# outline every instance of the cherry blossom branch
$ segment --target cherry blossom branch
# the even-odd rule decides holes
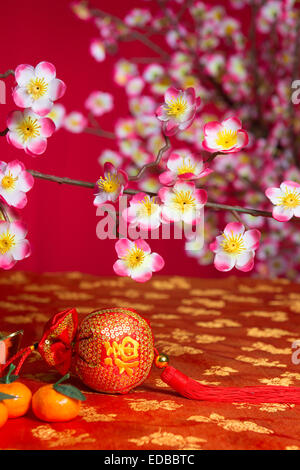
[[[8,133],[9,129],[7,127],[4,131],[0,131],[0,136],[4,136]]]
[[[9,218],[4,206],[0,201],[0,213],[2,213],[4,220],[4,221],[9,222]]]
[[[34,170],[27,170],[31,175],[35,177],[35,178],[42,179],[54,182],[61,184],[65,184],[83,187],[89,188],[93,188],[95,187],[95,183],[88,182],[80,180],[77,180],[71,179],[67,177],[60,177],[52,175],[45,174]]]
[[[298,158],[298,148],[296,140],[294,123],[295,119],[295,109],[294,104],[290,96],[289,110],[290,124],[289,134],[292,150],[294,161],[297,167],[300,168],[300,162]],[[292,74],[292,84],[296,80],[299,70],[299,66],[300,60],[299,56],[300,38],[300,12],[297,10],[296,37],[294,52],[294,60]]]
[[[15,74],[14,70],[10,69],[5,72],[6,73],[0,74],[0,79],[2,78],[6,78],[10,75],[15,75]]]
[[[116,135],[114,133],[107,131],[103,130],[100,126],[97,120],[93,114],[89,112],[88,117],[88,118],[90,122],[93,127],[86,127],[84,130],[85,133],[87,133],[114,140],[116,139]]]
[[[226,211],[242,213],[251,215],[256,217],[260,216],[262,217],[273,218],[272,212],[238,206],[229,205],[216,203],[208,201],[205,205],[207,207],[217,211],[222,210]],[[38,172],[34,170],[26,170],[36,178],[50,181],[55,182],[59,184],[65,184],[89,188],[95,188],[95,183],[78,180],[74,180],[69,178],[50,175]],[[125,189],[123,194],[135,195],[142,191],[133,189],[132,189]],[[143,191],[150,196],[154,196],[158,194],[155,192]],[[300,219],[294,217],[291,221],[299,223]]]
[[[137,175],[129,177],[130,182],[131,181],[136,181],[140,179],[143,175],[147,169],[152,168],[150,167],[158,166],[161,161],[162,158],[164,153],[171,147],[170,140],[166,135],[164,135],[165,141],[165,146],[160,149],[157,156],[155,161],[147,164],[142,167],[137,174]]]
[[[105,131],[99,127],[100,128],[88,127],[84,129],[84,132],[89,134],[96,135],[100,137],[103,137],[108,139],[115,140],[116,138],[115,134],[108,131]]]
[[[95,17],[108,18],[128,30],[130,34],[130,40],[137,40],[142,43],[155,52],[160,56],[168,60],[169,54],[160,47],[146,36],[138,31],[131,29],[124,21],[117,17],[102,10],[98,9],[91,9],[90,11],[91,15]]]
[[[262,119],[262,112],[261,99],[259,93],[259,81],[258,68],[257,53],[256,32],[256,28],[255,21],[257,17],[258,9],[256,2],[252,0],[250,6],[251,10],[250,33],[250,50],[251,66],[251,70],[253,77],[253,86],[254,96],[257,108],[257,120]]]

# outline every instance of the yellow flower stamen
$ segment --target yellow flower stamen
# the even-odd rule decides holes
[[[221,130],[223,131],[219,131],[217,135],[216,144],[219,145],[225,149],[228,149],[232,147],[237,144],[237,131],[227,130]]]
[[[283,206],[287,208],[292,209],[298,207],[300,204],[300,195],[294,188],[293,192],[292,190],[287,190],[286,188],[284,196],[281,197],[279,205]]]
[[[194,174],[196,166],[196,164],[192,164],[190,159],[188,158],[189,159],[182,158],[182,164],[177,170],[178,175],[181,175],[187,173],[192,173]]]
[[[221,245],[226,253],[233,254],[237,255],[242,253],[246,249],[245,247],[243,238],[241,234],[237,235],[234,235],[232,231],[231,234],[226,236],[223,232],[224,241],[221,244]]]
[[[123,259],[128,267],[132,269],[137,267],[141,265],[144,261],[145,257],[145,253],[142,249],[138,248],[135,243],[134,247],[127,250],[127,254],[123,257],[120,259]]]
[[[180,95],[177,99],[173,99],[167,102],[166,112],[169,116],[177,118],[179,118],[184,114],[187,109],[188,105],[186,100],[181,96]]]
[[[100,178],[97,183],[99,189],[105,191],[103,192],[111,193],[116,192],[120,184],[119,177],[115,174],[108,173],[106,177],[104,178],[100,177]]]
[[[0,253],[3,255],[9,251],[14,245],[15,247],[15,235],[10,234],[7,229],[7,232],[0,235]]]
[[[46,94],[48,88],[48,84],[46,83],[44,78],[36,78],[31,80],[27,86],[27,92],[31,95],[34,100],[36,100],[40,98]]]
[[[173,200],[173,204],[174,204],[176,209],[181,211],[182,213],[196,206],[195,198],[194,197],[191,191],[182,191],[184,190],[175,192],[175,196]]]
[[[141,208],[139,209],[138,214],[140,216],[150,216],[155,212],[157,208],[154,206],[156,206],[156,202],[155,197],[153,198],[149,198],[151,197],[147,196],[141,201],[140,202]]]
[[[15,179],[10,171],[9,171],[7,175],[2,178],[1,184],[2,188],[7,190],[11,190],[15,189],[15,184],[18,179],[18,177],[15,177]]]
[[[25,143],[28,139],[34,138],[40,135],[40,131],[38,130],[42,127],[38,124],[38,119],[34,119],[30,116],[29,116],[22,121],[17,128],[18,135],[19,134],[22,138]]]

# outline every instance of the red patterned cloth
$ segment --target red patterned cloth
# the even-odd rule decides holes
[[[284,280],[271,282],[229,277],[219,280],[190,279],[179,277],[156,277],[144,284],[137,284],[126,278],[106,278],[74,273],[41,275],[18,272],[0,274],[0,331],[25,330],[22,348],[41,339],[47,321],[56,314],[75,306],[80,314],[85,315],[97,309],[116,307],[133,308],[149,321],[153,330],[156,348],[169,355],[172,365],[191,377],[206,384],[228,386],[263,385],[300,385],[300,366],[292,363],[292,344],[300,338],[300,299],[299,286]],[[79,417],[67,423],[47,423],[37,420],[31,411],[24,417],[8,421],[0,430],[0,449],[97,449],[114,450],[147,449],[166,450],[231,449],[300,449],[300,406],[274,403],[251,405],[246,403],[230,404],[193,401],[180,397],[161,381],[159,369],[153,368],[145,383],[126,395],[103,394],[91,391],[73,375],[71,382],[86,394],[87,400],[83,403]],[[36,350],[26,361],[21,373],[22,380],[34,391],[45,383],[54,383],[61,375],[54,369],[49,369]]]

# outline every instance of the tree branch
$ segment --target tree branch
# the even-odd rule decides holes
[[[170,140],[166,135],[164,135],[165,141],[165,146],[160,149],[157,156],[155,161],[147,164],[142,167],[137,174],[137,175],[129,177],[130,182],[131,181],[136,181],[140,179],[142,177],[146,170],[152,167],[159,165],[164,153],[171,147]]]
[[[133,40],[137,40],[141,42],[160,56],[167,60],[169,59],[169,54],[160,47],[146,36],[138,31],[132,29],[122,20],[118,17],[99,9],[91,9],[90,12],[94,17],[109,18],[116,23],[123,27],[127,29],[131,36]]]
[[[256,217],[260,216],[262,217],[273,218],[272,212],[266,211],[250,208],[246,208],[239,206],[228,205],[224,204],[220,204],[212,202],[207,202],[205,206],[214,210],[220,211],[221,210],[233,212],[237,212],[251,215]],[[95,183],[79,180],[75,180],[68,178],[45,174],[38,172],[34,170],[26,170],[36,178],[42,179],[61,184],[65,184],[88,188],[92,189],[95,188]],[[124,190],[124,194],[134,195],[142,191],[139,190],[129,189]],[[153,192],[143,191],[150,196],[154,196],[158,194]],[[294,222],[300,223],[300,219],[295,217],[291,220]]]
[[[15,75],[15,74],[14,70],[10,69],[5,72],[6,73],[0,74],[0,79],[2,78],[6,78],[10,75]]]

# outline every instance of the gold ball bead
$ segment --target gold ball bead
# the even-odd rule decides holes
[[[155,359],[155,365],[159,368],[163,368],[168,366],[169,360],[168,356],[165,354],[159,354]]]

